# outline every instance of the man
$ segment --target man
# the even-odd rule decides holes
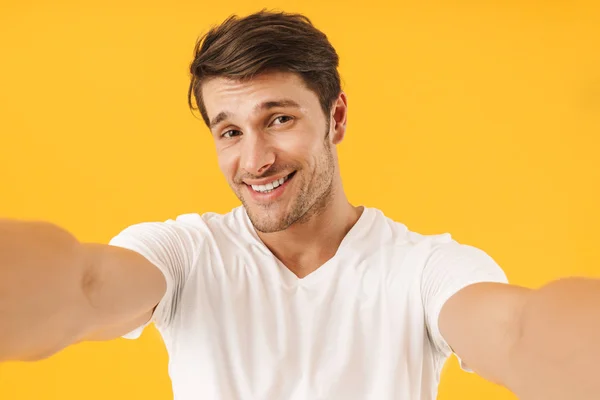
[[[39,360],[79,341],[137,337],[146,325],[153,321],[163,336],[170,358],[170,372],[176,399],[435,399],[442,365],[453,351],[463,367],[510,389],[523,399],[591,399],[600,396],[596,362],[600,354],[600,281],[572,278],[554,282],[536,291],[508,284],[500,267],[484,251],[455,242],[449,235],[419,235],[375,209],[350,205],[343,191],[336,149],[346,133],[347,99],[340,86],[337,54],[324,35],[301,15],[261,12],[241,19],[232,17],[199,40],[191,68],[190,105],[195,102],[215,141],[221,171],[243,205],[226,214],[188,214],[166,222],[142,223],[126,228],[107,245],[82,243],[61,228],[41,222],[0,221],[0,360]]]

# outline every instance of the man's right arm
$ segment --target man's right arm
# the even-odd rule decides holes
[[[123,335],[147,322],[166,291],[166,280],[161,271],[140,254],[124,248],[106,245],[81,243],[73,235],[56,225],[42,222],[26,222],[0,219],[0,362],[9,360],[30,361],[46,358],[72,344],[87,340],[109,340]]]

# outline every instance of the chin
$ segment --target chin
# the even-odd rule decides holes
[[[259,232],[264,234],[273,233],[279,232],[284,230],[288,227],[287,226],[279,223],[270,223],[272,222],[263,223],[262,221],[259,223],[253,223],[254,228]]]
[[[290,226],[288,215],[280,210],[276,207],[262,207],[255,205],[248,206],[248,203],[243,203],[251,222],[256,230],[262,233],[272,233],[284,230]]]
[[[274,204],[270,206],[265,207],[242,200],[244,207],[252,224],[256,230],[262,233],[271,233],[283,231],[291,225],[289,221],[289,216],[286,210],[283,210]]]

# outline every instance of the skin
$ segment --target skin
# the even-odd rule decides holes
[[[258,76],[249,81],[239,81],[220,77],[210,79],[202,85],[202,93],[218,157],[219,167],[230,186],[245,208],[260,238],[281,261],[300,278],[308,275],[333,256],[343,238],[361,215],[363,207],[354,207],[349,203],[343,190],[336,147],[343,139],[346,131],[347,101],[345,94],[341,92],[332,106],[329,115],[325,115],[320,105],[318,96],[306,86],[298,74],[284,72],[270,72]],[[251,185],[262,184],[287,176],[292,176],[278,191],[276,196],[258,194]]]

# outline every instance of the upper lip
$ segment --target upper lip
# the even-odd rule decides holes
[[[243,180],[244,183],[248,185],[265,185],[269,183],[271,183],[277,180],[288,176],[290,173],[286,174],[285,174],[278,177],[268,177],[260,179],[252,180]]]

